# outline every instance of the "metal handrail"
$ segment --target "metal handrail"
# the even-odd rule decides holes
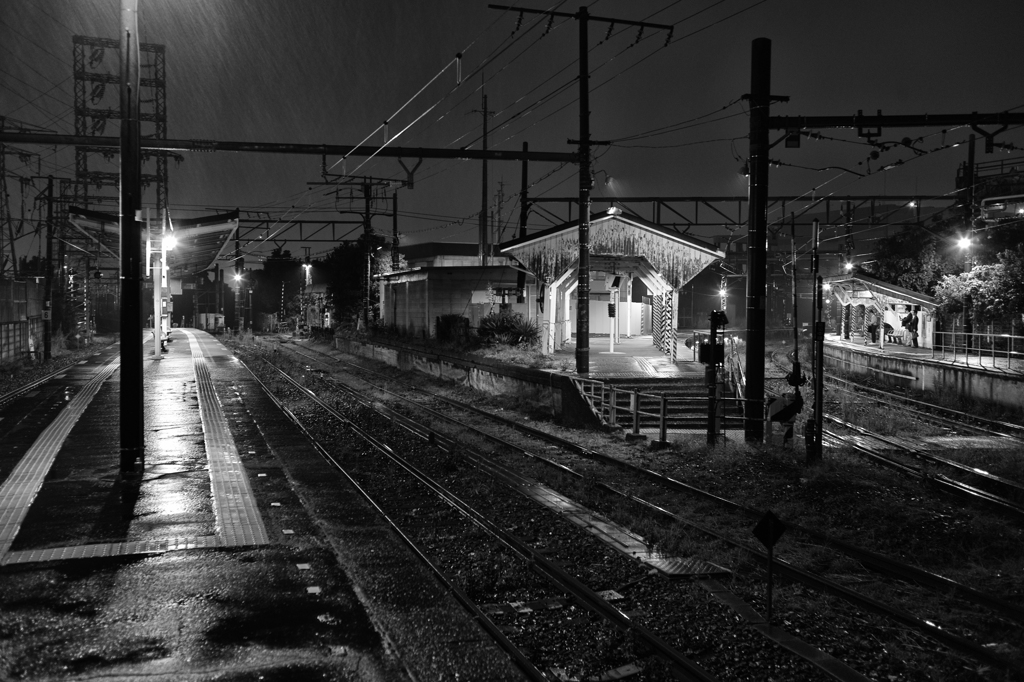
[[[989,367],[1024,372],[1024,336],[1017,335],[1013,324],[1009,334],[993,332],[991,326],[984,332],[966,332],[962,324],[958,330],[955,320],[950,331],[935,331],[931,352],[932,359],[944,360],[950,359],[955,363],[962,361],[966,365],[971,365],[972,358],[976,358],[980,367]],[[990,364],[984,361],[989,360]]]

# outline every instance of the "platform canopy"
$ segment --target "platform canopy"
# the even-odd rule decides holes
[[[637,273],[648,271],[658,272],[671,288],[678,290],[714,261],[725,258],[725,253],[710,245],[613,207],[604,212],[592,215],[590,232],[591,270],[615,273]],[[576,267],[579,255],[579,220],[553,227],[500,245],[500,252],[515,259],[527,270],[543,281],[556,281]]]
[[[858,271],[852,273],[824,277],[823,281],[842,305],[863,305],[884,311],[887,306],[904,305],[919,306],[921,310],[932,313],[936,307],[935,298],[897,285],[888,283]]]
[[[190,219],[172,219],[171,226],[178,245],[168,253],[170,276],[177,278],[195,276],[213,269],[218,260],[225,258],[225,252],[234,250],[229,240],[237,233],[240,212],[236,211]],[[70,207],[68,220],[82,235],[94,242],[100,251],[101,256],[116,259],[119,252],[120,218],[116,215],[75,207]],[[152,224],[155,234],[159,235],[159,221],[155,216]]]

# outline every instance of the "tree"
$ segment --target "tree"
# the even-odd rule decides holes
[[[865,269],[880,279],[915,291],[927,293],[933,289],[943,277],[960,271],[960,265],[947,246],[951,238],[947,233],[932,233],[919,224],[897,234],[879,241],[874,263],[868,265]]]
[[[301,266],[298,260],[292,257],[290,251],[277,247],[264,262],[263,270],[252,271],[253,299],[254,315],[260,313],[267,314],[280,313],[283,299],[286,306],[297,296],[302,282]],[[285,315],[290,314],[285,310]]]
[[[393,270],[391,251],[384,248],[387,242],[384,236],[373,234],[368,239],[373,256],[368,265],[367,258],[367,235],[362,235],[355,241],[342,243],[333,250],[324,261],[328,273],[327,286],[328,298],[332,301],[335,319],[342,325],[349,324],[355,326],[357,320],[361,315],[365,305],[363,288],[366,281],[368,266],[372,275],[387,274]],[[371,319],[379,317],[379,299],[377,287],[373,286],[370,291],[370,304],[373,309]],[[399,258],[399,269],[407,267],[404,257]]]
[[[1013,249],[1008,249],[998,254],[998,263],[977,265],[965,272],[943,277],[934,290],[939,313],[944,316],[959,315],[964,312],[966,299],[970,297],[970,315],[973,321],[981,323],[1008,322],[1024,316],[1024,245],[1019,244]]]

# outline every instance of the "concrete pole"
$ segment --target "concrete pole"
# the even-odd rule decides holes
[[[398,271],[400,263],[399,258],[400,255],[398,250],[399,246],[398,215],[398,195],[396,190],[393,194],[393,224],[392,247],[392,271]]]
[[[43,334],[43,357],[44,361],[50,360],[52,351],[52,311],[53,270],[52,255],[53,233],[54,229],[53,220],[53,177],[49,175],[47,187],[47,231],[46,254],[44,285]]]
[[[485,153],[482,163],[482,205],[479,220],[479,257],[481,266],[487,266],[489,245],[487,227],[488,205],[488,165]],[[483,132],[482,143],[482,150],[486,153],[488,149],[487,126],[488,111],[487,106],[487,96],[483,93],[482,98]]]
[[[753,40],[750,101],[748,229],[747,288],[746,317],[747,333],[745,425],[745,441],[758,443],[763,440],[764,422],[766,257],[767,206],[769,171],[769,130],[768,126],[770,99],[771,40],[763,38]]]
[[[144,466],[144,403],[142,365],[143,347],[141,309],[142,277],[141,250],[141,231],[136,216],[141,203],[141,162],[139,132],[139,75],[138,0],[121,0],[121,26],[119,42],[121,69],[120,99],[121,111],[120,154],[120,212],[120,296],[121,300],[120,331],[121,380],[120,385],[120,471],[122,475],[139,474],[135,465]]]
[[[579,192],[579,248],[578,271],[576,369],[578,374],[584,376],[589,375],[589,343],[590,321],[589,317],[590,289],[590,249],[589,240],[591,197],[590,193],[591,185],[589,105],[588,12],[586,5],[578,10],[579,34],[580,87]]]
[[[154,338],[153,353],[154,359],[161,359],[161,326],[160,317],[162,297],[161,278],[163,261],[162,244],[161,239],[161,251],[152,248],[155,255],[155,262],[152,273],[154,298],[153,299],[153,332]],[[147,238],[152,242],[152,233],[150,221],[149,208],[146,212],[147,231],[146,229]]]
[[[528,152],[528,142],[523,142],[522,146],[524,158],[521,164],[521,186],[520,199],[519,238],[525,238],[527,235],[527,223],[529,211],[528,192],[528,162],[525,157]],[[525,294],[526,290],[526,273],[520,269],[517,273],[517,290],[523,292],[524,295],[519,298],[519,302],[525,301],[527,304],[528,318],[532,318],[530,311],[532,303]]]

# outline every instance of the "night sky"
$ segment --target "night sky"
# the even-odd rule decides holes
[[[169,138],[346,144],[384,144],[383,120],[388,119],[393,146],[480,147],[482,90],[487,93],[491,148],[573,152],[566,140],[578,138],[578,27],[574,20],[556,19],[545,36],[546,19],[527,14],[516,33],[517,13],[488,9],[486,0],[138,0],[141,39],[167,45]],[[615,178],[608,186],[599,172],[594,195],[745,196],[747,182],[738,172],[747,154],[748,117],[741,96],[750,90],[751,40],[765,36],[773,42],[772,92],[792,99],[771,109],[774,115],[908,114],[1018,111],[1024,108],[1024,91],[1019,84],[1019,33],[1024,7],[1020,1],[872,0],[845,2],[810,0],[597,1],[589,4],[591,15],[674,24],[672,43],[665,47],[665,32],[624,28],[593,21],[590,32],[592,138],[619,142],[595,148],[596,168]],[[16,124],[73,134],[72,34],[116,38],[119,0],[5,0],[0,7],[0,114]],[[922,155],[896,147],[867,164],[870,149],[851,130],[822,131],[834,140],[804,141],[802,149],[773,148],[770,157],[791,165],[772,168],[770,193],[909,194],[931,197],[951,193],[958,165],[966,160],[966,147],[939,149],[967,139],[970,129],[883,130],[882,141],[910,138]],[[191,152],[180,165],[172,163],[169,195],[173,216],[189,217],[237,207],[283,217],[356,219],[338,210],[361,209],[361,200],[336,199],[306,185],[321,178],[319,157]],[[474,242],[481,203],[480,162],[423,160],[413,190],[400,190],[400,229],[405,243],[435,241]],[[15,220],[22,210],[18,175],[74,174],[73,151],[22,147],[41,154],[40,160],[7,159],[7,185]],[[537,163],[530,166],[531,195],[572,196],[577,192],[576,167]],[[503,181],[505,240],[518,220],[519,165],[490,163],[492,204]],[[398,180],[405,176],[395,159],[328,158],[333,171]],[[523,6],[575,12],[580,4],[540,1]],[[35,254],[39,243],[30,230],[18,243],[19,255]],[[1001,133],[997,141],[1024,147],[1024,134],[1018,129]],[[38,180],[27,192],[26,219],[40,218],[30,200],[44,185]],[[269,253],[269,245],[248,244],[248,264]],[[985,155],[979,147],[978,162],[1022,155],[1018,150]],[[392,219],[379,216],[373,224],[389,234]],[[117,106],[112,88],[96,106]],[[869,176],[794,166],[846,168]],[[110,121],[103,134],[117,135],[117,121]],[[461,51],[461,85],[453,59]],[[551,225],[535,214],[531,228]],[[103,57],[114,73],[116,54]],[[317,244],[314,258],[329,249]]]

